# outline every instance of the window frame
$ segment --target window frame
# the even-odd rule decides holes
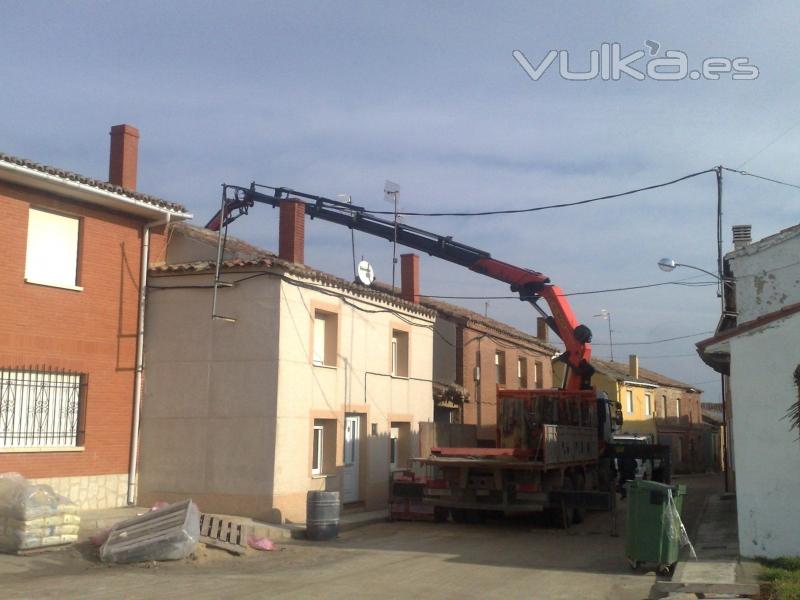
[[[645,416],[651,416],[653,411],[652,410],[652,394],[646,393],[644,395],[644,406]]]
[[[81,262],[83,246],[84,226],[84,220],[82,216],[61,212],[38,206],[28,206],[28,213],[24,273],[24,279],[25,283],[75,291],[84,291],[81,285]],[[35,250],[36,245],[32,239],[34,217],[34,213],[39,213],[74,222],[75,229],[74,252],[74,275],[69,282],[54,278],[38,276],[31,264],[35,259]],[[56,249],[48,249],[45,253],[49,256],[56,254],[63,255],[64,251],[60,252]],[[52,265],[53,260],[47,260],[48,264]]]
[[[534,361],[534,384],[537,389],[542,389],[544,386],[543,376],[544,372],[544,367],[543,363],[539,361]]]
[[[410,346],[411,336],[409,331],[393,326],[391,330],[390,349],[390,372],[392,377],[403,378],[410,378]]]
[[[339,313],[327,308],[312,307],[310,360],[314,367],[336,368],[338,364],[338,347]],[[318,329],[318,322],[323,322],[321,336]],[[321,337],[322,343],[322,349],[318,348],[318,341]],[[318,358],[321,350],[321,359]]]
[[[0,373],[0,453],[15,452],[59,452],[80,451],[84,449],[86,434],[86,416],[88,400],[88,374],[56,368],[35,368],[1,367]]]
[[[399,427],[394,426],[390,426],[390,437],[389,460],[390,469],[393,470],[397,469],[399,453]]]
[[[499,350],[495,350],[496,381],[497,385],[506,385],[506,352]]]
[[[311,467],[311,475],[323,475],[324,457],[324,425],[314,423],[312,431],[312,445],[311,450],[312,454]],[[317,464],[316,468],[314,465],[315,461]]]
[[[527,357],[520,356],[517,361],[518,365],[518,385],[520,389],[528,389],[528,364]]]
[[[633,390],[627,389],[626,392],[626,410],[627,414],[634,414],[635,405],[634,404]]]

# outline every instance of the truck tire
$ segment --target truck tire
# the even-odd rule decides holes
[[[452,518],[455,523],[464,524],[467,520],[467,511],[464,509],[457,509],[455,508],[451,510],[451,514]]]
[[[449,510],[444,507],[435,506],[433,515],[434,517],[434,522],[438,523],[442,523],[447,521],[449,514]]]
[[[585,491],[586,487],[586,479],[584,474],[580,473],[572,474],[573,486],[576,491]],[[580,524],[585,520],[586,512],[586,508],[575,508],[573,515],[573,524]]]
[[[575,509],[565,506],[563,502],[558,506],[553,506],[548,509],[551,525],[560,529],[568,529],[574,521],[575,517]],[[574,489],[574,484],[572,480],[569,476],[565,476],[563,482],[562,490],[566,491],[570,491]]]

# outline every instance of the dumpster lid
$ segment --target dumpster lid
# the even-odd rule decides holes
[[[646,491],[659,491],[665,494],[668,489],[672,489],[673,495],[686,493],[686,485],[669,485],[648,480],[631,480],[626,483],[629,489],[634,489]]]

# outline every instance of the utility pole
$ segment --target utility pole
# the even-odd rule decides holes
[[[724,275],[724,263],[722,251],[722,210],[723,184],[722,165],[715,168],[717,184],[717,231],[718,261],[719,295],[721,299],[721,314],[723,318],[727,309],[726,302],[726,281]],[[726,493],[730,491],[730,468],[729,451],[728,412],[726,393],[726,375],[721,372],[720,377],[721,392],[720,397],[722,406],[723,428],[722,426],[723,452],[724,488]]]

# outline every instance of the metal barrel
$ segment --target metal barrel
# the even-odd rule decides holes
[[[319,541],[333,539],[338,536],[340,513],[340,496],[338,491],[308,491],[307,496],[306,535],[309,540]]]

